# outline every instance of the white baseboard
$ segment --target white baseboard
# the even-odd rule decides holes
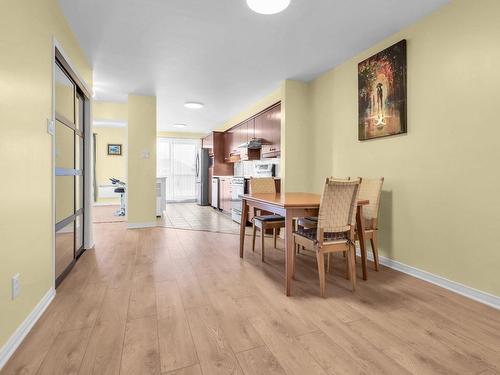
[[[129,228],[127,229],[135,229],[148,228],[157,227],[158,225],[156,221],[155,222],[143,223],[128,223],[127,227]]]
[[[379,256],[379,261],[382,265],[423,280],[439,286],[456,293],[499,310],[500,310],[500,297],[490,294],[451,280],[445,278],[400,262],[383,256]],[[373,262],[373,255],[370,248],[367,251],[367,258]],[[360,251],[357,246],[357,255],[360,256]]]
[[[115,203],[111,202],[95,202],[92,204],[94,207],[109,206],[120,206],[120,202]]]
[[[0,350],[0,370],[2,369],[9,359],[11,357],[43,313],[50,304],[54,298],[56,293],[54,288],[51,288],[43,297],[32,311],[6,342]]]

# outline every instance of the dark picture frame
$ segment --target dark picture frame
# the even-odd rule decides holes
[[[107,147],[107,154],[113,156],[121,156],[122,154],[122,144],[108,144]]]
[[[358,139],[361,141],[407,133],[407,64],[406,39],[397,43],[372,56],[358,64]]]

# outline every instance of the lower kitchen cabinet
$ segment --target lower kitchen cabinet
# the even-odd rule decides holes
[[[219,198],[220,204],[220,208],[223,212],[227,214],[231,214],[231,178],[227,178],[221,177],[220,180],[219,192],[220,196]]]

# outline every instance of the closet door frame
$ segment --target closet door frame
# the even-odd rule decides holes
[[[69,273],[85,250],[93,246],[91,221],[88,217],[91,213],[91,206],[89,202],[91,181],[86,181],[92,177],[90,168],[91,164],[91,144],[89,136],[91,136],[90,114],[91,96],[89,90],[83,81],[72,67],[58,43],[54,39],[52,103],[52,119],[48,131],[52,133],[52,218],[53,238],[52,242],[54,289],[60,284]],[[60,69],[74,84],[73,101],[74,121],[66,118],[56,111],[56,69]],[[73,176],[73,214],[56,223],[56,176]],[[56,168],[56,136],[55,132],[57,121],[73,131],[73,168]],[[56,275],[56,232],[70,224],[73,224],[73,259],[60,275]],[[77,219],[82,229],[80,243],[77,247],[77,240],[79,236],[77,232]],[[77,196],[80,200],[77,206]],[[79,165],[75,164],[78,159]],[[77,151],[79,154],[77,159]]]

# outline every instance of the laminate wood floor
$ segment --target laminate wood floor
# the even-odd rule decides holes
[[[95,205],[92,210],[93,218],[93,224],[113,223],[120,222],[127,222],[127,216],[118,216],[114,214],[120,209],[120,205],[107,205],[99,206]]]
[[[384,267],[377,273],[370,267],[368,282],[359,280],[356,293],[350,292],[343,258],[336,258],[333,272],[328,275],[327,299],[320,298],[315,259],[309,255],[299,255],[297,262],[297,271],[292,298],[283,295],[284,255],[282,250],[273,250],[271,238],[267,239],[266,263],[260,263],[260,249],[252,253],[249,240],[244,261],[239,258],[238,235],[160,228],[128,231],[123,223],[95,225],[96,248],[84,254],[72,272],[57,291],[55,299],[0,374],[163,374],[179,375],[244,374],[297,375],[322,374],[500,374],[500,312],[435,286]]]

